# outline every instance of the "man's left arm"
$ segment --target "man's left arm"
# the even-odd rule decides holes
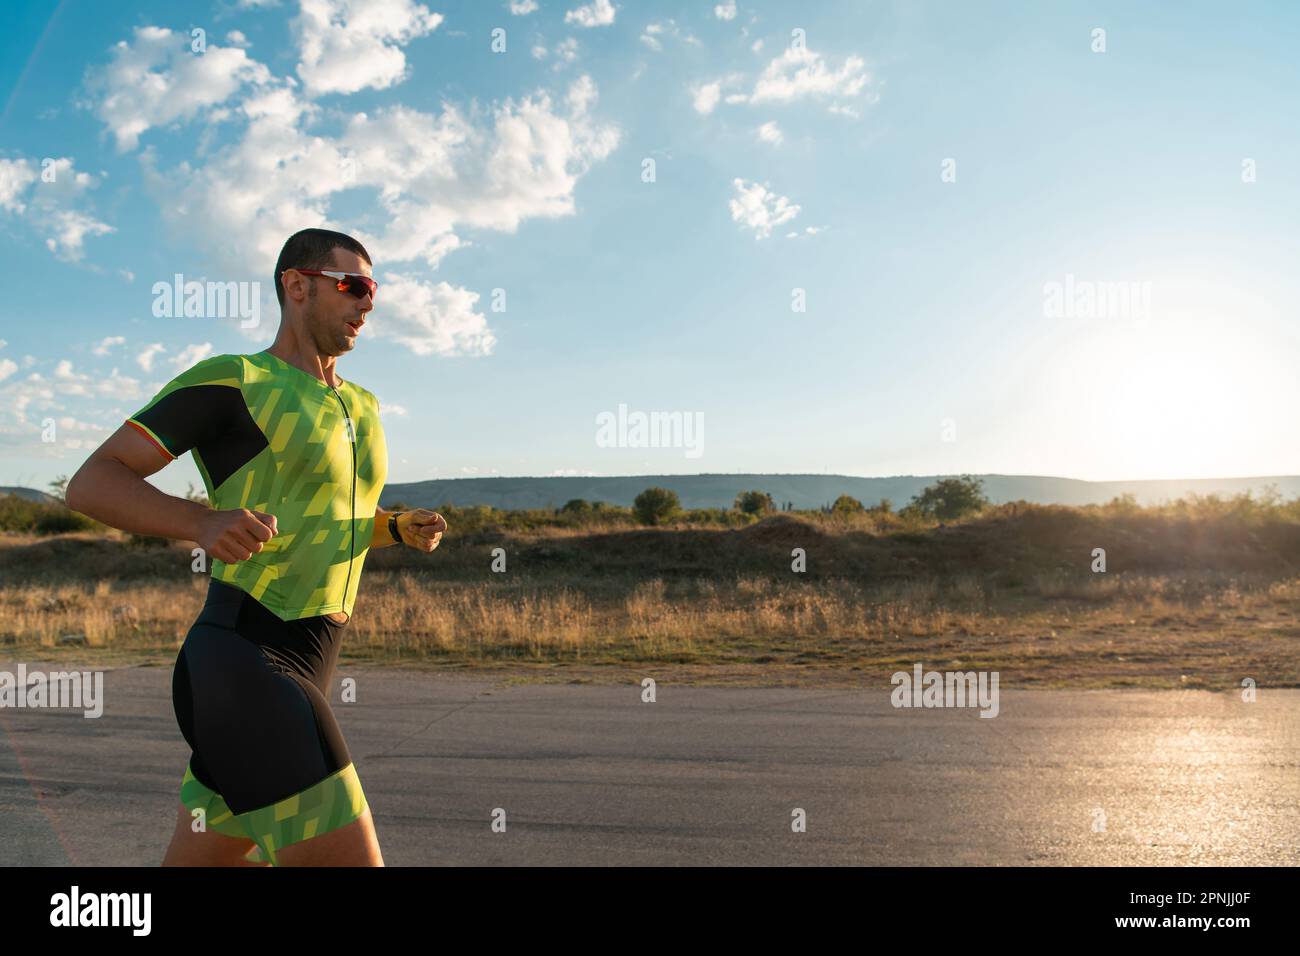
[[[397,529],[404,545],[429,553],[437,548],[447,528],[446,520],[438,513],[425,509],[413,509],[397,513]],[[396,545],[389,530],[389,519],[393,513],[377,506],[370,548],[381,548]]]

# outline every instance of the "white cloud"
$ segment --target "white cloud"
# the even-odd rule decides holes
[[[88,236],[102,235],[113,232],[114,228],[83,213],[71,210],[57,210],[50,213],[45,222],[46,231],[52,233],[46,240],[46,247],[58,257],[70,261],[79,261],[84,255],[84,239]]]
[[[103,356],[107,355],[113,346],[124,344],[125,340],[124,336],[110,336],[103,339],[97,345],[92,348],[92,354],[99,356]]]
[[[576,38],[570,37],[557,44],[555,50],[557,57],[564,63],[571,63],[576,61],[578,52],[578,43]]]
[[[848,56],[838,70],[830,69],[821,55],[805,47],[790,47],[779,57],[770,62],[758,79],[748,99],[750,103],[786,102],[810,96],[857,96],[871,79],[864,69],[864,61],[858,56]]]
[[[858,110],[848,106],[835,103],[837,104],[831,104],[828,108],[828,112],[835,114],[841,114],[849,116],[855,119],[860,118],[861,114]]]
[[[772,229],[795,218],[801,209],[798,205],[766,188],[766,184],[760,184],[737,178],[732,181],[737,194],[729,203],[731,214],[734,221],[743,226],[754,230],[756,240],[769,237]]]
[[[395,340],[419,355],[489,355],[495,344],[495,337],[487,326],[486,317],[473,309],[480,295],[466,289],[453,287],[443,280],[435,284],[397,273],[386,273],[382,280],[387,300],[384,322],[375,324],[377,335]]]
[[[401,417],[408,415],[408,409],[400,405],[388,403],[381,400],[379,404],[380,416],[394,416]]]
[[[133,282],[135,278],[135,274],[132,271],[124,269],[119,269],[119,273],[127,282]]]
[[[553,70],[557,71],[575,62],[578,58],[578,43],[575,37],[569,37],[556,44],[554,50],[556,61],[553,66]],[[550,56],[550,52],[542,43],[537,43],[531,49],[531,54],[535,59],[542,60]]]
[[[768,121],[757,128],[756,133],[757,138],[762,142],[774,145],[779,145],[783,142],[784,138],[783,134],[775,121]]]
[[[146,346],[139,351],[136,356],[136,361],[145,372],[152,372],[153,368],[153,360],[156,355],[164,351],[164,346],[159,343],[153,343]]]
[[[0,210],[21,214],[26,208],[21,198],[27,189],[39,177],[31,160],[23,159],[12,160],[0,158]]]
[[[822,56],[807,49],[791,47],[770,62],[755,80],[749,92],[732,92],[720,97],[728,104],[788,103],[809,98],[836,98],[828,107],[830,112],[858,116],[854,108],[837,101],[843,97],[862,97],[869,102],[876,102],[879,96],[867,88],[872,78],[865,70],[862,58],[849,55],[837,69],[830,68]],[[745,81],[742,74],[733,74],[725,78],[696,86],[696,110],[703,113],[710,112],[717,103],[722,90],[735,87]],[[701,90],[708,95],[701,101]],[[757,42],[754,48],[756,52],[760,48]]]
[[[73,159],[61,157],[42,161],[39,173],[35,161],[26,159],[0,160],[0,211],[25,217],[39,233],[46,237],[46,246],[59,257],[68,261],[80,261],[84,252],[83,244],[86,237],[114,232],[113,228],[80,209],[87,191],[98,185],[98,180],[89,174],[75,171]]]
[[[67,156],[42,162],[42,171],[40,187],[40,192],[65,200],[74,199],[90,189],[98,186],[98,180],[88,173],[75,171],[75,162]]]
[[[339,143],[306,134],[298,127],[314,109],[296,98],[290,89],[278,89],[248,100],[239,107],[248,122],[241,139],[212,154],[205,165],[191,166],[187,161],[166,172],[156,169],[156,158],[149,152],[143,157],[145,181],[176,233],[196,236],[222,270],[259,275],[267,262],[274,262],[286,238],[301,227],[326,224],[329,193],[343,187],[339,173],[343,155]]]
[[[188,345],[173,360],[173,366],[178,372],[188,369],[198,362],[210,356],[214,347],[209,343]]]
[[[348,186],[372,189],[378,194],[370,231],[362,220],[349,227],[380,262],[421,261],[435,268],[444,256],[462,245],[460,227],[514,231],[523,220],[573,215],[574,187],[590,166],[609,155],[620,140],[617,128],[599,123],[589,113],[597,92],[589,76],[574,80],[560,105],[544,92],[493,107],[490,123],[476,122],[447,102],[439,115],[396,106],[369,115],[357,112],[337,138],[306,134],[301,127],[306,111],[287,89],[266,94],[244,106],[250,118],[244,139],[216,153],[205,166],[195,169],[186,164],[168,172],[151,172],[149,183],[176,229],[205,240],[227,270],[257,275],[276,257],[286,237],[306,225],[330,225],[330,197]],[[352,173],[346,178],[338,175],[346,160]]]
[[[238,0],[238,7],[242,9],[267,8],[278,6],[279,0]]]
[[[9,447],[29,445],[47,452],[51,447],[39,441],[47,418],[52,420],[59,430],[58,448],[94,447],[112,428],[70,415],[64,402],[67,397],[83,398],[93,403],[94,410],[100,414],[107,405],[123,402],[135,403],[146,397],[138,380],[119,376],[116,368],[110,375],[89,375],[77,372],[67,360],[58,361],[53,377],[46,377],[34,372],[21,379],[13,377],[18,366],[0,358],[0,437],[0,441]],[[30,367],[36,360],[29,355],[24,357],[23,367]]]
[[[538,3],[534,0],[510,0],[509,7],[511,14],[517,16],[527,15],[536,11],[539,7]]]
[[[735,18],[737,13],[737,9],[735,0],[723,0],[725,1],[714,6],[714,10],[715,16],[720,20],[729,21]]]
[[[415,299],[408,303],[381,293],[381,307],[401,314],[395,328],[430,354],[488,354],[494,341],[483,315],[473,312],[475,294],[443,283],[431,284],[402,262],[435,269],[447,254],[467,244],[466,229],[513,232],[526,220],[574,215],[576,186],[589,169],[619,146],[620,130],[592,115],[598,91],[589,76],[579,76],[556,95],[544,90],[482,106],[473,100],[465,110],[445,100],[434,113],[395,105],[368,112],[328,113],[300,95],[294,81],[273,78],[251,85],[229,106],[236,135],[221,148],[199,152],[199,158],[164,166],[158,150],[149,146],[140,153],[145,184],[173,233],[195,239],[221,278],[260,277],[290,234],[309,225],[348,231],[366,244],[379,268],[394,268]],[[334,197],[353,188],[371,193],[368,209],[340,223],[332,219]],[[136,358],[147,371],[160,348],[151,347]],[[198,357],[189,353],[175,361],[191,365]],[[322,118],[339,125],[323,128]]]
[[[700,45],[700,41],[694,36],[687,32],[683,32],[674,19],[670,18],[666,21],[652,22],[646,26],[640,38],[641,42],[651,49],[658,52],[664,49],[659,37],[664,36],[671,36],[684,42],[695,45]]]
[[[41,398],[51,402],[56,394],[84,397],[106,397],[124,399],[133,399],[141,396],[140,382],[136,379],[118,375],[116,369],[108,376],[98,375],[94,376],[76,371],[70,360],[62,359],[56,365],[52,379],[46,379],[38,373],[31,373],[26,380],[31,389],[28,393],[31,398]]]
[[[99,396],[124,400],[129,399],[134,399],[142,395],[140,382],[133,378],[119,376],[115,368],[108,377],[100,377],[95,382],[94,389]]]
[[[751,50],[756,54],[761,52],[763,45],[764,41],[760,38],[754,42],[751,46]]]
[[[707,115],[713,111],[720,99],[721,84],[716,82],[697,85],[692,89],[693,107],[699,113]]]
[[[13,382],[5,387],[3,397],[3,407],[8,409],[16,422],[21,425],[27,425],[26,410],[34,404],[39,409],[63,407],[56,402],[54,389],[37,373],[32,373],[26,379]]]
[[[565,15],[565,23],[575,23],[579,26],[587,28],[612,25],[615,19],[616,9],[609,0],[593,0],[593,2],[568,11]]]
[[[194,118],[228,99],[246,85],[267,83],[271,75],[265,66],[249,58],[242,48],[209,46],[202,55],[191,52],[189,35],[154,26],[136,27],[133,41],[119,41],[114,47],[109,65],[89,71],[86,86],[96,101],[96,113],[112,133],[119,151],[135,150],[140,136],[149,129]]]
[[[64,431],[78,431],[82,432],[91,431],[97,432],[106,430],[104,426],[79,420],[72,416],[60,416],[56,421],[58,428]]]
[[[296,69],[309,96],[331,93],[350,93],[367,88],[384,89],[405,80],[406,59],[401,47],[435,30],[443,20],[442,16],[411,0],[300,0],[300,14],[291,21],[290,28],[299,46],[300,60]]]

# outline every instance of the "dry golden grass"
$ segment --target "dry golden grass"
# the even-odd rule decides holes
[[[799,682],[855,680],[909,666],[912,661],[1002,669],[1004,681],[1081,686],[1235,686],[1245,676],[1271,686],[1300,686],[1300,579],[1268,582],[1246,576],[1206,579],[1140,576],[1071,581],[1045,576],[1035,594],[990,593],[983,583],[969,579],[888,582],[867,588],[846,580],[778,583],[744,575],[731,582],[651,579],[625,589],[556,587],[525,583],[439,584],[406,572],[368,574],[344,650],[344,660],[419,663],[465,668],[547,665],[696,665],[719,674],[751,673],[754,680],[797,673]],[[172,657],[202,604],[204,579],[197,576],[178,594],[175,585],[37,585],[0,589],[0,640],[19,648],[58,649],[62,635],[81,634],[89,648],[151,652],[161,659]]]
[[[177,647],[193,622],[206,592],[207,581],[196,576],[190,583],[189,594],[179,595],[175,583],[165,582],[118,587],[108,581],[0,587],[0,639],[9,645],[56,647],[64,637],[81,637],[89,647],[158,647],[171,641]]]
[[[890,516],[780,516],[743,528],[607,529],[548,527],[519,532],[492,530],[448,539],[434,556],[390,548],[370,555],[342,657],[346,660],[534,673],[638,673],[670,667],[699,679],[813,683],[859,682],[919,662],[1000,669],[1006,682],[1080,686],[1235,686],[1248,676],[1267,686],[1300,686],[1300,533],[1290,517],[1183,514],[1180,510],[1025,508],[1004,507],[977,521],[921,530],[889,528]],[[131,548],[115,536],[78,534],[46,538],[0,535],[0,651],[39,648],[45,653],[126,653],[164,662],[173,657],[203,603],[207,578],[190,571],[188,544],[158,549]],[[1090,573],[1091,549],[1108,546],[1110,571]],[[789,554],[793,546],[807,549],[809,573],[792,573]],[[490,573],[490,552],[506,547],[511,573]],[[85,645],[62,643],[65,635],[80,635]]]

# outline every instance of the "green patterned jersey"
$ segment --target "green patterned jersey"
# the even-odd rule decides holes
[[[175,377],[128,421],[172,460],[190,450],[214,510],[245,508],[275,515],[278,532],[247,560],[233,563],[212,560],[212,576],[245,591],[286,621],[343,610],[351,615],[387,469],[387,451],[374,394],[345,380],[337,389],[268,352],[211,356]]]

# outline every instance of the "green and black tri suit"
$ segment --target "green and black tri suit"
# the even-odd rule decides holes
[[[218,355],[201,361],[166,384],[128,423],[149,438],[169,460],[191,451],[214,510],[245,508],[274,515],[278,532],[247,560],[229,563],[213,558],[207,600],[179,652],[173,677],[173,704],[178,724],[193,752],[181,785],[181,800],[192,813],[201,809],[208,829],[254,840],[265,859],[275,864],[278,849],[351,823],[366,810],[366,800],[328,699],[345,625],[325,615],[341,610],[351,616],[387,470],[387,451],[374,394],[346,380],[336,388],[268,353]]]

